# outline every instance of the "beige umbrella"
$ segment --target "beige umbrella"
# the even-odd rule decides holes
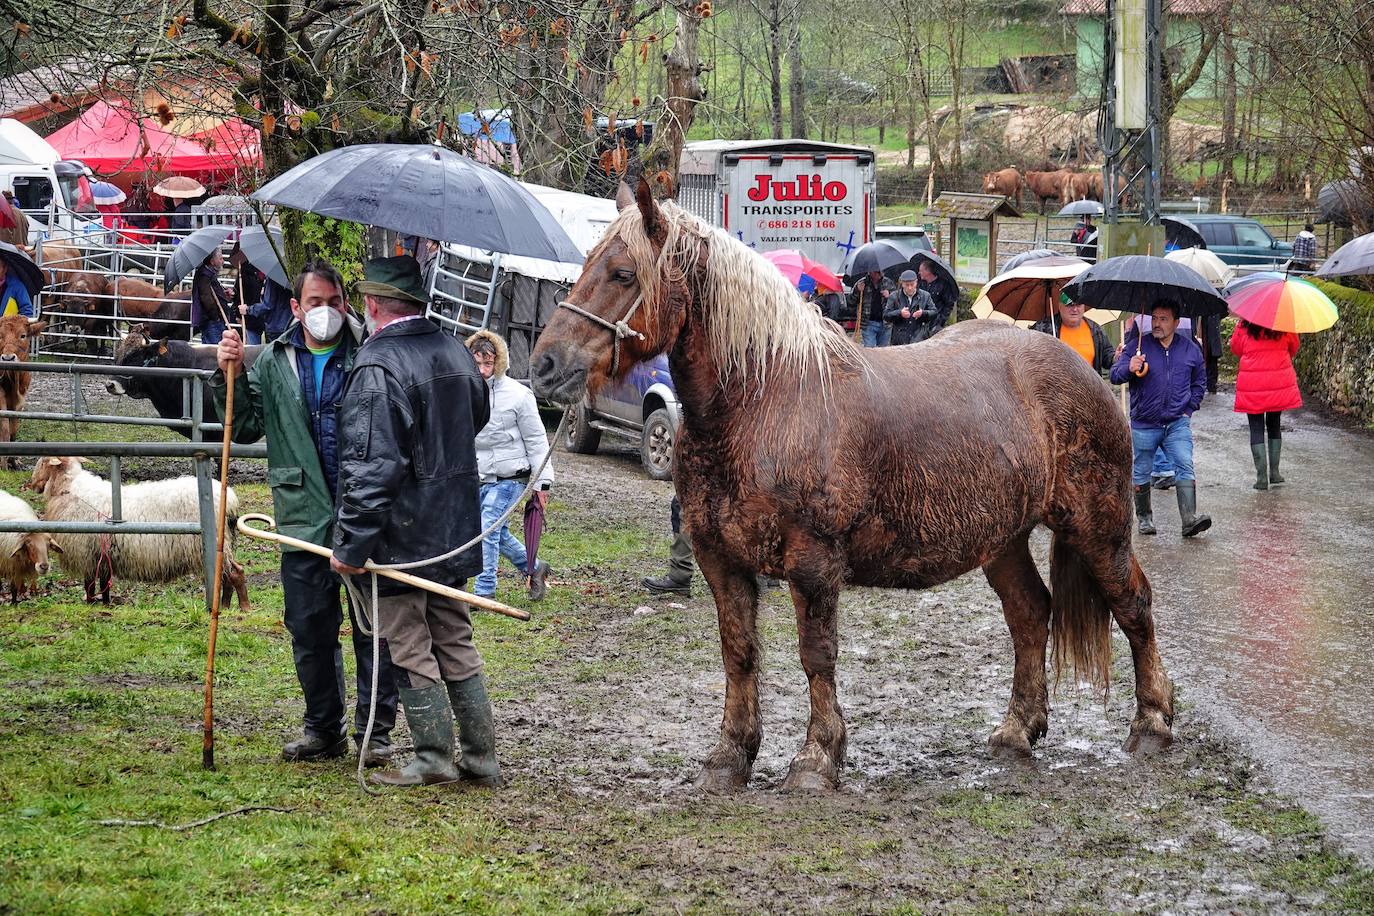
[[[1086,261],[1072,257],[1043,257],[1022,264],[993,278],[983,287],[973,305],[973,312],[976,317],[1012,322],[1026,328],[1052,314],[1057,314],[1059,297],[1064,285],[1090,266]],[[1099,324],[1117,319],[1118,312],[1105,309],[1090,309],[1084,315]]]
[[[1214,286],[1220,288],[1229,283],[1234,278],[1234,269],[1221,260],[1214,252],[1203,248],[1191,247],[1168,252],[1165,256],[1168,260],[1175,261],[1191,268],[1201,275]]]
[[[206,190],[203,185],[190,177],[177,175],[165,178],[154,187],[153,191],[161,196],[176,199],[182,199],[198,197],[204,194]]]

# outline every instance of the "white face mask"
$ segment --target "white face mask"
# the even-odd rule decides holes
[[[315,340],[322,342],[328,342],[337,337],[344,327],[344,317],[337,309],[327,306],[318,306],[306,312],[303,321],[304,327]]]

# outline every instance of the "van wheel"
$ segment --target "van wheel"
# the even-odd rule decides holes
[[[565,446],[568,451],[579,454],[595,454],[599,445],[601,431],[590,425],[591,413],[586,403],[582,402],[569,409],[567,417],[567,429],[565,435]]]
[[[673,469],[672,465],[674,436],[675,432],[667,408],[659,408],[651,413],[645,422],[641,438],[641,458],[643,466],[650,477],[656,480],[671,480]]]

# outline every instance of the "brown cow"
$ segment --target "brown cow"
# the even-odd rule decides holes
[[[88,274],[82,287],[90,298],[86,313],[95,317],[81,321],[86,334],[101,331],[111,334],[116,302],[118,306],[118,317],[147,324],[151,333],[176,339],[188,340],[190,336],[190,325],[177,323],[190,320],[190,291],[185,291],[165,296],[160,286],[137,278],[121,276],[111,277],[95,274]],[[97,329],[86,325],[99,325]]]
[[[1019,207],[1021,200],[1021,193],[1023,182],[1020,172],[1016,168],[1011,167],[983,174],[983,192],[991,194],[1000,194],[1013,200]]]
[[[1064,179],[1061,199],[1064,204],[1079,200],[1089,199],[1100,200],[1102,195],[1101,190],[1102,182],[1101,173],[1069,172]]]
[[[30,353],[30,341],[38,335],[45,326],[45,321],[32,321],[21,314],[0,318],[0,364],[27,361]],[[31,372],[0,368],[0,409],[16,412],[22,410],[24,401],[31,384]],[[14,442],[19,422],[17,418],[0,418],[0,442]],[[16,466],[15,458],[11,457],[3,460],[4,467],[12,468]]]
[[[1025,185],[1039,201],[1039,211],[1042,216],[1045,212],[1045,201],[1050,200],[1059,200],[1062,196],[1065,177],[1071,173],[1066,169],[1061,169],[1054,171],[1025,171]]]

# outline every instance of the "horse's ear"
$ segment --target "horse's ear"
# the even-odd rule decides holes
[[[618,188],[616,198],[618,209],[624,210],[636,205],[635,196],[634,192],[626,182],[620,181]]]
[[[657,232],[659,221],[659,214],[657,206],[653,199],[651,187],[647,179],[641,175],[635,190],[635,201],[639,208],[642,218],[642,225],[646,235],[652,236]]]

